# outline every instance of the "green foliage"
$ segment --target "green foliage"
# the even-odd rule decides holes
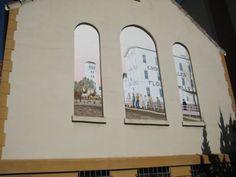
[[[212,153],[211,150],[209,142],[207,138],[207,134],[206,127],[204,127],[203,130],[203,140],[201,150],[202,148],[202,153],[208,155]]]
[[[95,90],[95,84],[92,80],[85,77],[83,79],[78,82],[75,81],[74,86],[74,91],[77,92],[83,92],[85,93],[89,90]]]
[[[206,127],[203,128],[203,140],[201,149],[203,154],[207,154],[211,165],[207,167],[204,163],[204,160],[201,159],[201,165],[206,168],[204,169],[208,177],[235,177],[236,175],[235,157],[236,151],[236,120],[234,119],[230,116],[229,122],[228,124],[224,122],[224,118],[222,113],[220,109],[219,111],[220,115],[220,119],[218,125],[220,129],[220,149],[223,154],[228,154],[230,159],[231,163],[228,163],[225,158],[224,156],[223,161],[220,159],[218,155],[216,155],[212,154],[208,139],[207,138],[207,134]]]

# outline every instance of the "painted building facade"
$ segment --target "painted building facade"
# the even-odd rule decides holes
[[[134,47],[129,49],[124,57],[125,69],[126,72],[124,74],[123,81],[124,89],[125,103],[129,106],[133,105],[131,103],[132,95],[137,95],[137,94],[142,97],[141,103],[142,101],[144,102],[143,106],[147,106],[148,99],[152,99],[155,106],[164,107],[164,103],[163,92],[161,82],[161,78],[159,69],[158,64],[156,52],[152,50],[138,47]]]
[[[96,63],[94,62],[88,61],[86,62],[85,63],[85,74],[84,76],[89,79],[93,81],[96,92],[99,95],[101,95],[101,91],[100,89],[101,85],[100,87],[97,80],[96,67]]]
[[[109,174],[104,171],[98,173],[106,173],[98,176],[128,177],[141,176],[148,169],[163,176],[194,176],[192,172],[196,165],[213,163],[207,155],[203,155],[207,145],[211,153],[217,154],[220,162],[224,157],[230,163],[231,157],[222,153],[220,120],[226,123],[235,119],[235,107],[233,100],[228,91],[230,88],[225,77],[224,56],[223,50],[206,36],[172,1],[162,0],[137,1],[131,0],[103,0],[99,2],[92,0],[49,0],[36,0],[23,5],[17,10],[10,10],[6,44],[0,94],[1,118],[0,134],[1,146],[0,174],[21,176],[25,175],[38,176],[81,176],[89,171],[108,170]],[[149,120],[143,119],[126,121],[122,75],[123,73],[121,58],[119,35],[123,28],[134,24],[142,28],[151,34],[157,46],[166,108],[166,120]],[[100,42],[103,91],[103,118],[97,117],[82,117],[76,121],[72,121],[74,102],[73,92],[74,88],[74,30],[77,25],[83,23],[89,23],[97,27],[101,39]],[[191,59],[202,118],[198,121],[184,120],[179,94],[175,63],[173,59],[172,46],[177,42],[184,44],[191,55]]]
[[[88,61],[86,62],[85,63],[85,77],[93,81],[95,84],[96,86],[96,68],[95,70],[96,64],[93,62]]]

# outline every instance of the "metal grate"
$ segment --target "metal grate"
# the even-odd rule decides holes
[[[204,166],[202,165],[192,165],[191,167],[191,171],[192,177],[207,177]]]
[[[79,173],[79,177],[112,177],[110,175],[110,171],[106,170],[98,170],[94,171],[80,171]]]
[[[159,167],[157,168],[144,168],[138,169],[138,177],[170,177],[170,174],[169,167]]]

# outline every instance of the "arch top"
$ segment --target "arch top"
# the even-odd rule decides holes
[[[122,54],[125,54],[128,48],[137,47],[143,48],[148,50],[157,51],[157,47],[155,39],[150,32],[143,27],[139,25],[133,24],[123,27],[120,33],[120,38]]]
[[[187,59],[190,59],[190,54],[188,49],[184,44],[179,42],[175,42],[172,46],[172,49],[173,55],[177,56],[181,56]]]
[[[77,24],[74,29],[75,30],[79,28],[77,27],[83,26],[87,26],[94,29],[95,31],[96,29],[96,31],[99,35],[99,31],[98,28],[94,25],[88,22],[80,22],[82,23]]]
[[[129,124],[135,123],[148,124],[147,120],[151,119],[154,120],[154,124],[158,124],[159,120],[163,121],[165,125],[168,125],[167,120],[165,109],[164,93],[163,90],[159,61],[154,37],[145,29],[143,27],[136,25],[128,25],[121,30],[120,35],[120,45],[122,56],[121,61],[122,59],[123,85],[123,90],[125,109],[126,116],[125,123]],[[135,115],[142,120],[137,119]],[[154,114],[149,114],[151,112]]]
[[[156,46],[157,46],[156,43],[154,36],[144,27],[140,25],[134,24],[129,24],[131,25],[127,25],[121,29],[121,34],[124,30],[131,29],[127,31],[139,31],[145,33],[146,33],[147,36],[151,39],[155,46],[155,47],[155,51],[157,47]]]

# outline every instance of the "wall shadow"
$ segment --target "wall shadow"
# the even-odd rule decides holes
[[[222,113],[220,109],[219,111],[219,116],[220,114],[218,125],[220,129],[220,149],[221,153],[230,155],[229,156],[230,160],[231,163],[227,162],[225,155],[222,160],[218,155],[214,155],[211,150],[209,140],[208,142],[206,126],[203,129],[203,134],[202,132],[203,139],[201,148],[202,152],[202,154],[207,155],[210,163],[210,165],[206,165],[206,164],[202,155],[201,158],[201,168],[204,173],[202,176],[206,175],[208,177],[235,177],[236,175],[236,121],[232,119],[231,115],[230,117],[228,125],[224,122],[224,118]]]

